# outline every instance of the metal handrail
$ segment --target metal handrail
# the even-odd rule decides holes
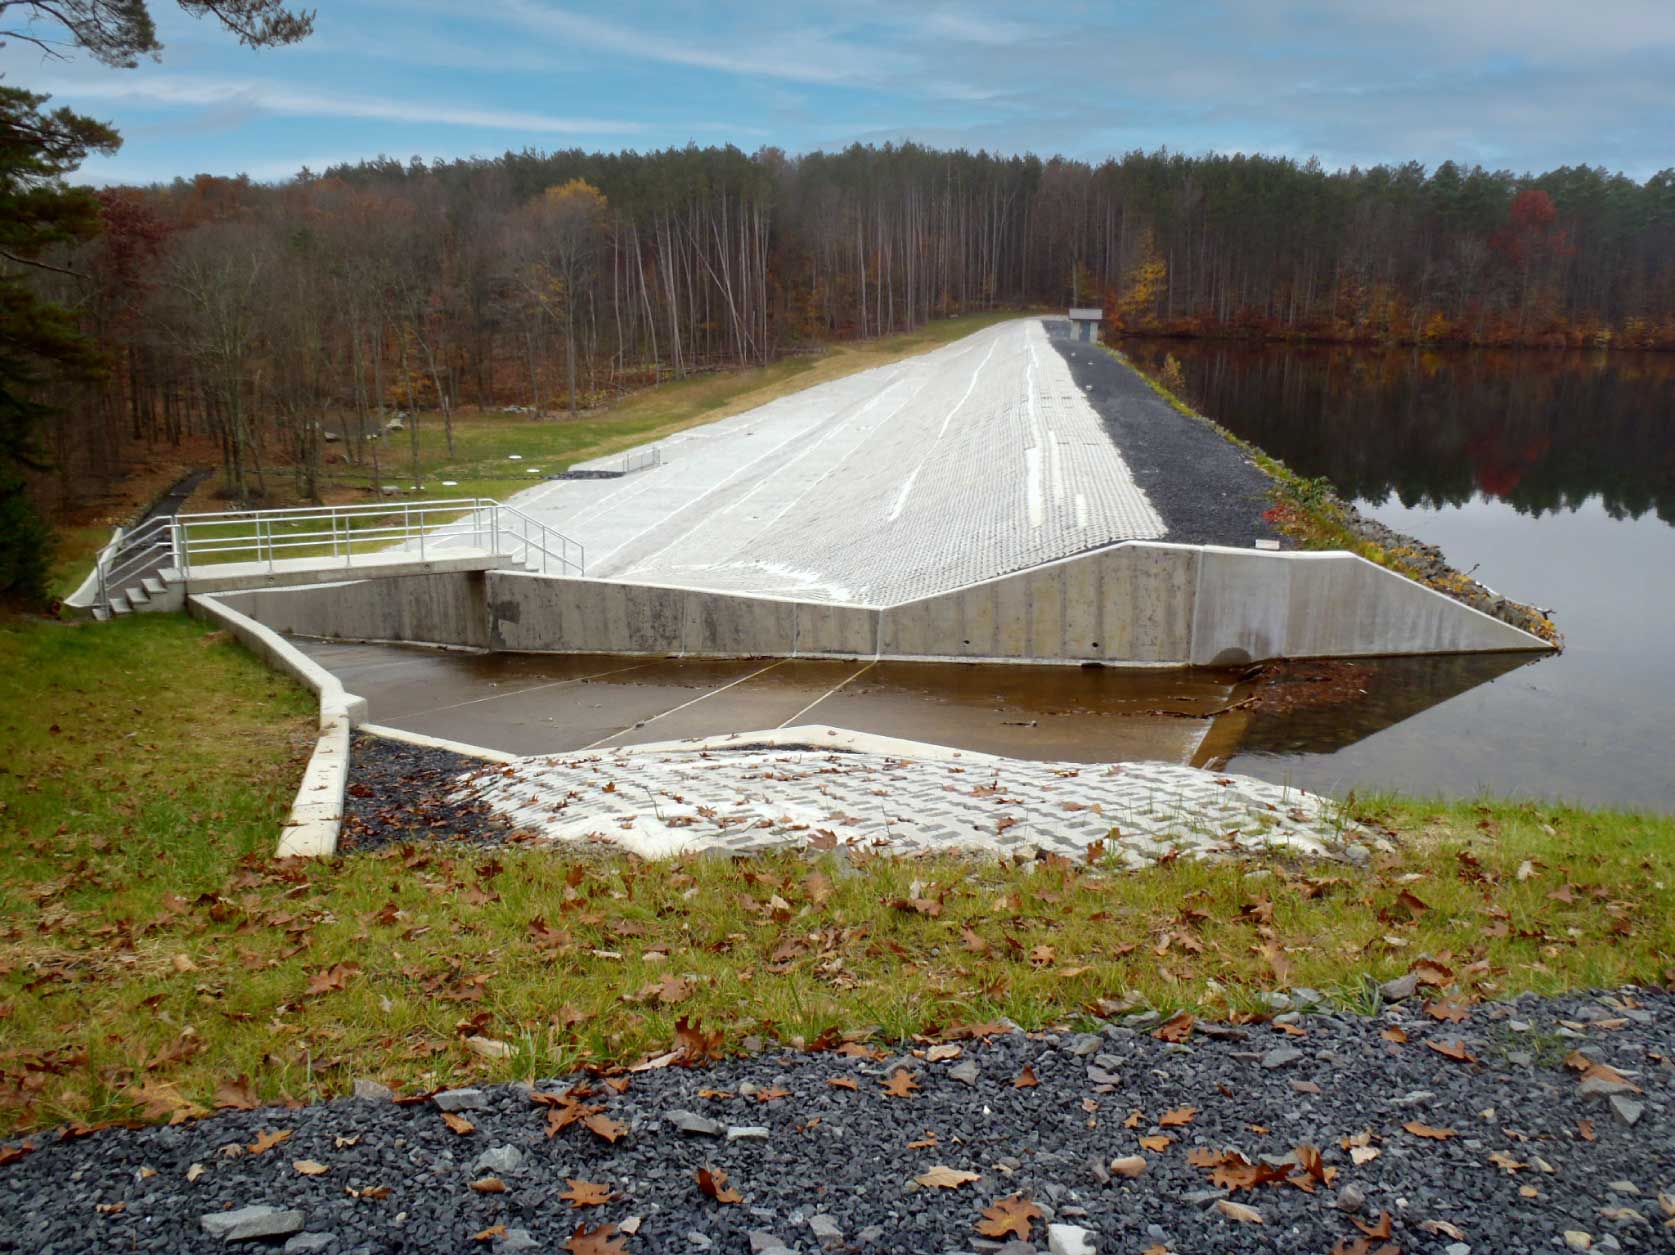
[[[202,512],[156,517],[101,555],[97,570],[98,604],[109,611],[112,597],[120,594],[121,580],[166,561],[187,578],[195,562],[234,560],[234,555],[260,563],[271,573],[287,556],[321,558],[353,568],[357,556],[415,548],[423,561],[437,547],[468,537],[474,547],[501,553],[534,570],[582,575],[585,571],[585,549],[581,544],[516,507],[486,497],[244,511]]]

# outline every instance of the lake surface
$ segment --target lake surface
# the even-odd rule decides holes
[[[1290,714],[1281,728],[1254,719],[1227,769],[1329,791],[1396,789],[1423,796],[1523,796],[1675,813],[1675,355],[1522,351],[1401,351],[1130,340],[1122,347],[1142,368],[1157,372],[1173,354],[1197,408],[1307,476],[1324,476],[1366,512],[1399,530],[1440,546],[1454,564],[1505,595],[1549,610],[1566,640],[1566,652],[1520,665],[1419,660],[1378,664],[1365,700]]]

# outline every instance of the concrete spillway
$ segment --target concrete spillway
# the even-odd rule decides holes
[[[549,483],[513,499],[517,505],[586,545],[588,578],[558,578],[507,570],[459,571],[236,594],[257,620],[305,636],[445,644],[504,651],[955,660],[1161,666],[1224,665],[1271,659],[1548,650],[1540,639],[1351,554],[1257,550],[1265,480],[1230,444],[1140,392],[1097,395],[1103,414],[1078,385],[1067,357],[1088,347],[1055,343],[1039,318],[1001,324],[926,355],[828,383],[662,441],[660,462],[630,475]],[[1182,534],[1224,543],[1177,543]]]

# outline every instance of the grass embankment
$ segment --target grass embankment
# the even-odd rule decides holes
[[[1006,1016],[1027,1027],[1075,1022],[1118,999],[1218,1015],[1258,1013],[1262,990],[1309,985],[1356,1009],[1375,1005],[1371,983],[1415,968],[1464,999],[1675,978],[1675,820],[1530,805],[1363,803],[1358,811],[1398,832],[1402,852],[1371,867],[1172,863],[1138,875],[1061,862],[1014,868],[953,858],[908,861],[795,856],[657,864],[537,851],[423,847],[318,864],[279,865],[268,858],[312,736],[312,700],[216,634],[180,618],[156,615],[94,627],[18,622],[0,629],[0,701],[11,752],[0,780],[0,922],[0,1132],[124,1118],[163,1118],[227,1103],[320,1098],[369,1075],[409,1088],[551,1074],[583,1062],[632,1061],[670,1046],[679,1016],[723,1034],[729,1048],[749,1034],[811,1044],[825,1031],[876,1028],[883,1042]]]
[[[1349,551],[1414,581],[1493,614],[1501,606],[1498,617],[1553,644],[1561,644],[1557,627],[1538,609],[1500,600],[1468,575],[1448,565],[1437,550],[1412,544],[1383,545],[1370,538],[1357,526],[1350,509],[1328,479],[1302,477],[1285,464],[1202,413],[1183,399],[1184,377],[1152,375],[1115,347],[1103,346],[1132,370],[1162,399],[1183,416],[1206,424],[1242,451],[1273,481],[1270,522],[1303,549]],[[1167,364],[1179,369],[1171,355]]]

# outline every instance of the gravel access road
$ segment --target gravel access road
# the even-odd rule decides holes
[[[292,1110],[231,1111],[181,1126],[114,1129],[0,1156],[0,1251],[66,1255],[90,1252],[326,1251],[336,1255],[567,1250],[675,1253],[954,1252],[1315,1252],[1471,1255],[1675,1249],[1675,997],[1641,990],[1479,1006],[1456,1021],[1433,1018],[1415,993],[1368,1017],[1310,1010],[1312,995],[1296,989],[1270,1024],[1200,1025],[1162,1041],[1151,1012],[1077,1032],[1031,1034],[977,1025],[987,1037],[904,1053],[851,1042],[846,1053],[766,1051],[698,1067],[671,1065],[610,1077],[415,1095],[403,1106],[369,1083],[360,1097]]]

